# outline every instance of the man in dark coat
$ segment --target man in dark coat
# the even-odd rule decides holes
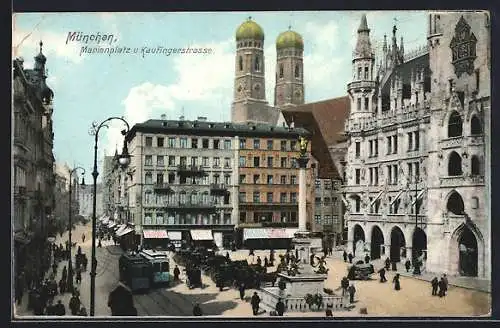
[[[260,266],[262,265],[262,261],[260,257],[261,256],[257,256],[257,265]]]
[[[80,308],[81,302],[78,296],[74,293],[70,300],[69,305],[70,310],[72,315],[77,315],[78,312]]]
[[[386,277],[385,276],[385,272],[386,274],[385,268],[382,267],[379,271],[380,278],[380,282],[383,283],[387,281]]]
[[[349,253],[348,255],[349,263],[353,264],[352,263],[353,257],[352,253]]]
[[[201,316],[203,315],[200,305],[197,303],[196,303],[193,308],[193,315],[196,316]]]
[[[401,289],[400,284],[400,275],[398,274],[396,274],[393,279],[394,287],[395,290],[398,291]]]
[[[437,293],[439,282],[437,277],[434,277],[431,282],[432,290],[432,295],[435,296],[437,295]]]
[[[385,261],[385,268],[388,272],[390,270],[390,266],[391,262],[388,256]]]
[[[259,296],[258,295],[255,291],[251,299],[252,311],[253,309],[253,315],[257,315],[258,313],[260,302],[261,301]]]
[[[345,262],[347,262],[347,258],[348,256],[346,251],[344,249],[343,254],[344,263]]]
[[[230,260],[230,256],[228,252],[227,251],[225,256],[228,261]]]
[[[52,271],[55,276],[57,273],[57,264],[54,262],[52,265]]]
[[[278,315],[279,316],[283,316],[283,315],[285,311],[285,304],[283,303],[281,298],[280,298],[277,303],[275,309]]]
[[[54,305],[52,300],[50,300],[49,299],[48,304],[46,308],[46,315],[56,315],[56,310],[55,305]]]
[[[219,287],[219,291],[223,291],[224,287],[224,283],[222,277],[222,275],[221,274],[217,274],[216,277],[216,286]]]
[[[120,283],[114,290],[110,292],[108,299],[108,307],[110,307],[112,316],[137,316],[137,310],[134,306],[132,292],[125,286]]]
[[[268,259],[267,256],[264,258],[264,266],[266,269],[269,265]]]
[[[438,296],[440,297],[444,297],[445,295],[445,283],[442,277],[438,283],[438,287],[439,289]]]
[[[444,296],[446,295],[448,288],[448,279],[446,273],[445,275],[444,273],[442,278],[444,282]]]
[[[349,280],[344,276],[341,281],[342,295],[345,295],[348,289],[349,285]]]
[[[62,279],[60,279],[59,284],[59,290],[61,294],[64,294],[66,291],[66,279],[65,281],[62,277]]]
[[[409,259],[407,259],[405,263],[406,272],[410,272],[409,271],[411,267],[411,263]]]
[[[174,274],[174,281],[178,281],[179,280],[180,270],[177,265],[176,265],[173,272]]]
[[[350,298],[350,303],[353,303],[354,301],[354,297],[356,290],[354,286],[354,284],[351,284],[348,288],[348,290]]]
[[[370,256],[367,254],[364,259],[365,259],[365,263],[368,264],[370,261]]]
[[[392,269],[393,271],[397,271],[397,262],[396,261],[392,261]]]
[[[243,300],[245,295],[245,285],[246,284],[242,283],[239,285],[239,289],[240,299]]]
[[[55,304],[54,309],[55,315],[62,316],[64,316],[66,314],[65,307],[62,303],[62,301],[60,300],[58,300],[56,306]]]

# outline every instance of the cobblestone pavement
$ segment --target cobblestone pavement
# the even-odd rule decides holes
[[[395,291],[392,284],[393,272],[389,271],[386,275],[388,283],[379,283],[375,274],[374,280],[353,282],[357,290],[353,307],[348,311],[334,312],[334,316],[360,316],[359,309],[366,308],[368,316],[471,316],[488,315],[491,307],[491,294],[480,291],[451,286],[446,297],[431,296],[430,282],[410,277],[401,276],[401,291]],[[221,293],[208,276],[202,275],[203,288],[190,289],[186,286],[184,274],[180,265],[182,282],[174,286],[159,288],[142,295],[134,295],[134,300],[139,316],[191,316],[194,303],[199,303],[205,316],[252,317],[251,307],[249,302],[254,290],[247,290],[245,299],[240,301],[238,290],[226,288]],[[110,312],[107,306],[108,293],[118,285],[118,260],[122,249],[106,241],[101,248],[97,248],[96,305],[96,316],[109,316]],[[325,287],[336,290],[340,285],[340,281],[347,273],[347,264],[340,259],[341,253],[336,252],[332,257],[327,258],[329,272]],[[91,235],[90,226],[77,226],[73,234],[84,252],[90,257]],[[248,250],[239,250],[235,252],[228,251],[233,260],[247,259],[250,263],[255,262],[258,254],[262,259],[269,254],[269,250],[255,251],[255,256],[249,257]],[[83,281],[79,287],[82,302],[89,312],[90,277],[88,272],[82,275]],[[324,317],[324,311],[319,312],[285,313],[285,316],[296,317]],[[32,315],[26,309],[27,295],[23,303],[17,310],[18,315]],[[56,300],[62,298],[66,308],[71,295],[56,296]],[[87,237],[85,243],[81,243],[80,237],[83,231]],[[276,256],[283,254],[284,250],[276,250]],[[64,265],[63,261],[59,266],[59,276]],[[171,260],[172,271],[176,263]],[[68,238],[65,234],[62,239],[57,239],[63,241]],[[258,316],[268,316],[268,313],[263,313]],[[224,256],[227,251],[220,251]],[[375,270],[380,267],[375,263]],[[275,267],[267,269],[272,272]]]

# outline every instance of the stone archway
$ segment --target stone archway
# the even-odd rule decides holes
[[[380,228],[376,225],[372,227],[371,242],[371,252],[370,256],[372,260],[378,259],[381,258],[381,248],[384,244],[384,237],[382,232]]]
[[[406,243],[404,235],[402,231],[399,227],[396,226],[392,228],[391,233],[390,257],[390,258],[392,262],[400,262],[401,260],[401,255],[402,249],[404,249],[406,245]]]
[[[417,227],[414,232],[413,234],[412,243],[412,260],[413,262],[415,258],[419,258],[423,255],[425,259],[426,255],[427,254],[424,254],[427,249],[427,238],[426,234],[422,229]]]
[[[478,277],[478,244],[477,239],[471,230],[466,226],[465,226],[458,240],[459,254],[459,262],[458,264],[459,274],[463,276],[467,276]]]
[[[357,224],[352,228],[354,229],[353,240],[353,256],[356,256],[356,252],[357,248],[359,252],[360,254],[357,255],[362,255],[361,251],[359,251],[363,247],[364,247],[365,238],[365,234],[363,228],[358,224]]]

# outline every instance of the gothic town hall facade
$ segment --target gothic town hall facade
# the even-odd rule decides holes
[[[490,59],[490,20],[487,13],[472,12],[433,12],[428,15],[427,44],[413,52],[405,53],[403,37],[397,35],[396,25],[389,37],[384,38],[382,58],[375,58],[370,41],[370,29],[364,15],[359,26],[357,43],[353,53],[353,77],[347,88],[351,103],[351,112],[345,128],[348,140],[346,183],[344,201],[347,208],[345,218],[348,228],[348,248],[357,258],[369,254],[374,259],[388,257],[397,262],[419,259],[423,264],[422,269],[429,272],[491,279],[490,232]]]

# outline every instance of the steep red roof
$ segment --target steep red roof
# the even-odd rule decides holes
[[[337,170],[330,155],[328,147],[337,143],[345,140],[344,133],[345,122],[348,117],[350,110],[350,101],[348,96],[343,97],[335,98],[313,103],[310,103],[294,107],[283,109],[283,115],[288,124],[294,122],[295,127],[303,127],[310,131],[313,135],[311,140],[312,154],[319,162],[319,178],[341,178]]]

